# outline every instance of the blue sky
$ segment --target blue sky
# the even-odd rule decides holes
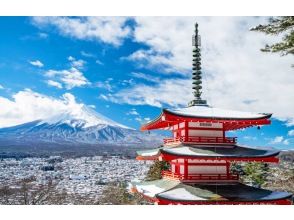
[[[139,128],[141,123],[157,116],[162,107],[174,107],[185,106],[188,101],[192,99],[191,82],[191,38],[194,22],[199,21],[202,38],[202,48],[204,80],[204,97],[214,106],[245,111],[268,112],[274,113],[273,124],[258,130],[254,128],[231,133],[232,136],[238,136],[240,143],[256,146],[271,146],[283,149],[293,148],[294,140],[293,86],[294,81],[292,63],[293,58],[261,53],[259,49],[266,43],[275,42],[280,36],[274,38],[258,33],[249,32],[249,28],[267,21],[266,17],[200,17],[196,18],[188,17],[127,17],[96,17],[92,18],[66,17],[0,17],[1,34],[0,39],[0,126],[3,127],[25,122],[52,114],[59,109],[67,102],[68,97],[73,97],[75,103],[83,103],[115,121],[134,128]],[[48,112],[39,110],[49,108]]]

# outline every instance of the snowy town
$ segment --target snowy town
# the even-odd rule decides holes
[[[97,201],[108,184],[115,183],[127,183],[136,180],[142,180],[146,175],[150,163],[135,160],[117,156],[96,156],[92,157],[85,157],[64,159],[60,157],[38,158],[24,158],[22,159],[8,158],[0,160],[0,186],[8,185],[10,187],[19,187],[19,181],[33,177],[35,178],[34,184],[46,184],[50,179],[57,183],[57,190],[61,192],[65,191],[68,195],[74,197],[79,196],[88,200]],[[75,201],[72,197],[69,203]]]

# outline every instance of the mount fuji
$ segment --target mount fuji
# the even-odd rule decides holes
[[[55,146],[59,145],[66,146],[81,146],[85,145],[90,146],[108,145],[115,146],[146,146],[153,146],[162,143],[162,135],[143,133],[139,131],[120,124],[109,119],[84,105],[79,108],[66,111],[48,118],[33,121],[15,126],[3,128],[0,129],[0,145],[21,146]]]

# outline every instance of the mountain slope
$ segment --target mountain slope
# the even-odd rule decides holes
[[[77,144],[98,145],[102,144],[115,145],[142,145],[146,146],[150,144],[154,145],[161,143],[162,137],[154,134],[149,134],[138,131],[115,122],[109,119],[87,107],[84,106],[77,110],[65,112],[46,119],[42,119],[19,125],[0,129],[0,136],[1,144],[8,142],[11,144],[23,145],[28,144],[52,144],[73,145]]]

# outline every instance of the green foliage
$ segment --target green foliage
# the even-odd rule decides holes
[[[262,32],[269,35],[274,35],[283,34],[282,41],[271,45],[266,45],[265,48],[261,49],[261,51],[266,52],[270,52],[274,53],[278,52],[282,54],[283,55],[294,54],[294,16],[281,16],[283,17],[271,18],[269,19],[269,23],[264,25],[259,25],[251,29],[253,31],[257,31]]]
[[[153,165],[152,164],[147,174],[146,179],[148,181],[150,181],[160,179],[162,178],[161,173],[163,170],[167,170],[169,168],[169,164],[167,162],[163,161],[156,160]]]
[[[244,174],[245,175],[244,177],[246,181],[250,181],[251,182],[255,185],[259,186],[263,185],[266,181],[268,174],[269,169],[267,164],[266,163],[262,163],[253,162],[249,163],[246,163],[243,168]]]
[[[242,166],[240,163],[231,163],[230,170],[231,173],[236,174],[243,175],[245,174]]]

